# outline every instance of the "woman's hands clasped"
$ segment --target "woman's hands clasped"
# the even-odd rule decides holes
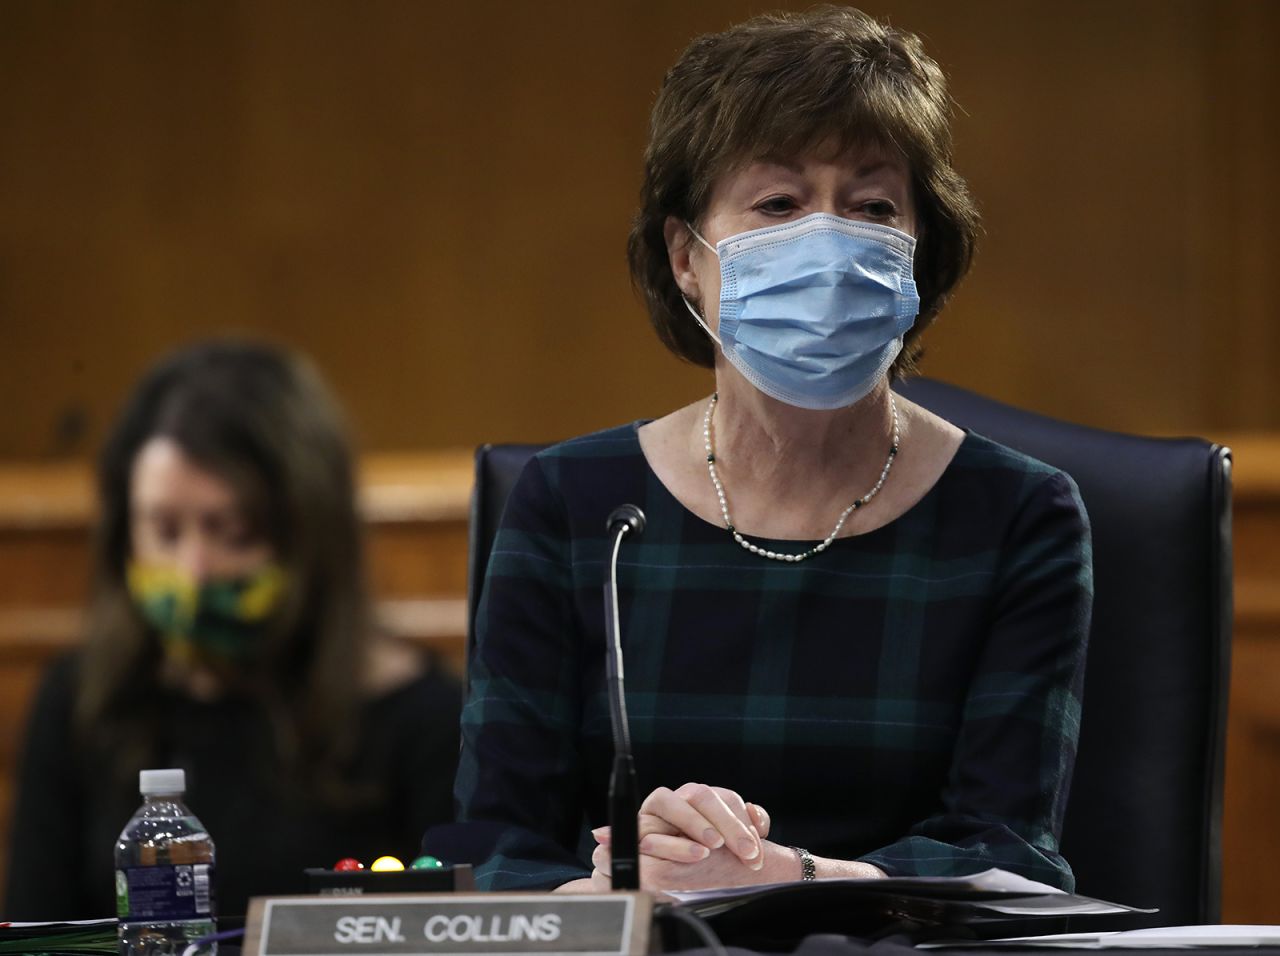
[[[799,861],[792,849],[767,841],[771,821],[765,808],[747,802],[733,790],[688,782],[676,790],[663,787],[653,790],[641,805],[638,822],[641,887],[646,890],[664,891],[776,882],[800,878]],[[591,879],[594,888],[608,890],[611,879],[611,832],[607,826],[592,831],[598,844],[592,856],[594,868]]]

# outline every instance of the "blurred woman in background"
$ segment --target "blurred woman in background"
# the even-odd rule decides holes
[[[140,768],[185,768],[188,804],[207,826],[218,848],[218,910],[225,914],[244,914],[251,895],[302,892],[304,867],[413,851],[425,826],[450,819],[450,791],[458,749],[459,684],[417,648],[379,633],[372,621],[350,452],[339,409],[311,365],[283,351],[258,344],[219,342],[182,350],[153,368],[133,393],[104,446],[98,470],[101,515],[96,548],[96,576],[85,647],[53,665],[39,690],[30,721],[16,799],[5,919],[59,919],[113,914],[113,843],[139,802],[137,778]]]

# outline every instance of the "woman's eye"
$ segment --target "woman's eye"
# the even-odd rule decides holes
[[[891,218],[895,216],[897,212],[896,206],[891,201],[887,200],[878,199],[865,202],[859,207],[861,212],[873,218]]]
[[[262,544],[261,536],[254,527],[248,524],[234,523],[217,528],[217,534],[222,544],[230,549],[241,552],[255,549]]]
[[[179,521],[159,518],[152,521],[152,532],[156,540],[166,545],[175,545],[181,537],[182,529]]]
[[[766,213],[775,215],[784,214],[796,208],[796,204],[790,197],[784,196],[773,196],[759,202],[755,208]]]
[[[229,537],[227,541],[228,546],[235,550],[243,552],[253,550],[259,547],[262,543],[261,538],[256,534],[247,530],[246,532],[235,534]]]

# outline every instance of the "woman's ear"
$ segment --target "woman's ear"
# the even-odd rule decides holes
[[[695,250],[696,244],[689,228],[682,220],[674,216],[668,216],[664,222],[664,239],[673,276],[678,287],[687,299],[695,302],[700,300],[700,291],[697,276],[692,267],[691,258]]]

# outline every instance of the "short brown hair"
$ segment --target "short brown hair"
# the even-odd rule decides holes
[[[713,344],[685,311],[669,262],[663,224],[670,215],[694,224],[700,220],[716,177],[740,165],[767,156],[789,156],[830,143],[842,152],[857,145],[873,145],[899,152],[908,160],[920,229],[915,258],[915,278],[922,302],[920,314],[892,371],[896,374],[912,371],[919,352],[919,340],[971,263],[980,219],[964,182],[952,166],[951,105],[943,73],[915,35],[892,28],[853,8],[826,6],[805,13],[761,15],[725,31],[696,38],[667,73],[652,112],[640,206],[629,237],[628,254],[633,284],[646,302],[653,325],[663,343],[678,356],[704,368],[714,366]]]

